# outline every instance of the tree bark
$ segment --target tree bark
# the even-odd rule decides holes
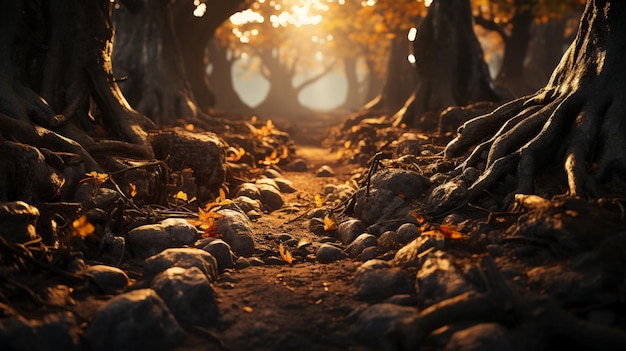
[[[471,8],[468,0],[434,0],[430,7],[428,14],[420,26],[417,38],[414,42],[414,54],[416,58],[417,85],[412,95],[394,117],[394,124],[398,126],[404,124],[411,127],[417,127],[421,124],[420,120],[428,113],[433,114],[433,118],[446,108],[452,106],[461,106],[480,101],[502,101],[506,95],[494,87],[485,62],[482,49],[474,33]]]
[[[615,192],[618,188],[608,185],[604,190],[601,184],[609,184],[613,180],[623,180],[626,175],[626,124],[624,120],[626,105],[624,94],[626,90],[626,64],[623,58],[626,53],[626,2],[614,0],[588,0],[576,38],[562,58],[546,86],[537,93],[514,100],[500,107],[491,113],[469,121],[459,129],[459,135],[447,145],[445,154],[448,158],[458,156],[473,146],[477,145],[469,156],[465,158],[461,168],[476,167],[482,171],[482,175],[469,186],[468,201],[475,199],[506,175],[513,174],[517,180],[517,187],[508,191],[509,199],[516,193],[528,194],[536,191],[535,187],[536,175],[544,173],[549,174],[557,165],[560,169],[554,177],[567,180],[568,195],[592,198]]]

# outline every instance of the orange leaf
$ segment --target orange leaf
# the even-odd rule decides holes
[[[336,222],[327,215],[324,218],[324,231],[330,231],[335,230],[337,229],[337,225]]]
[[[137,194],[137,189],[135,184],[131,183],[129,183],[129,193],[131,197],[131,198],[136,196]]]
[[[449,239],[462,239],[463,237],[462,233],[459,232],[455,230],[452,226],[443,224],[440,226],[439,230],[444,236],[445,237]]]
[[[87,219],[86,215],[81,215],[77,220],[73,221],[72,226],[72,235],[79,236],[84,239],[88,236],[94,234],[95,228]]]
[[[282,242],[279,246],[279,252],[282,259],[286,262],[290,264],[294,263],[293,262],[293,258],[290,252],[283,247]]]

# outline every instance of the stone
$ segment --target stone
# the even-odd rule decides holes
[[[355,295],[358,299],[368,301],[381,301],[391,296],[398,294],[405,294],[412,293],[414,288],[409,277],[404,270],[396,267],[391,267],[385,261],[377,262],[380,260],[372,260],[366,262],[357,269],[354,280]]]
[[[255,245],[252,236],[252,229],[251,224],[247,216],[237,211],[226,209],[216,211],[223,216],[217,220],[217,232],[221,234],[224,241],[229,244],[234,253],[240,256],[248,257],[254,255]]]
[[[426,254],[424,263],[416,274],[415,289],[418,294],[418,299],[422,305],[426,307],[441,301],[461,294],[472,289],[465,278],[465,274],[456,267],[446,253],[442,251],[437,251]]]
[[[215,321],[218,316],[218,308],[215,291],[204,273],[196,267],[187,268],[177,267],[172,267],[156,276],[152,282],[151,286],[164,301],[178,322],[183,325],[198,325],[205,326]]]
[[[234,258],[235,256],[230,247],[227,243],[220,239],[217,239],[212,241],[201,249],[211,254],[217,261],[218,268],[219,272],[223,272],[226,269],[235,267]]]
[[[280,191],[280,189],[277,184],[275,180],[271,178],[261,178],[255,181],[255,186],[256,184],[258,188],[259,185],[268,185],[279,191]]]
[[[287,170],[295,172],[304,172],[308,170],[308,162],[303,159],[297,158],[292,161],[285,166],[284,168]]]
[[[377,240],[377,246],[382,253],[398,249],[399,247],[398,234],[394,231],[386,231],[380,235]]]
[[[330,244],[325,243],[321,244],[317,251],[316,256],[317,260],[321,263],[329,263],[344,259],[348,257],[346,253],[339,248],[335,246]]]
[[[397,234],[398,242],[403,245],[408,243],[412,241],[418,237],[421,233],[418,227],[411,223],[404,223],[396,230]]]
[[[33,240],[37,238],[36,227],[36,223],[40,213],[37,208],[22,201],[18,201],[14,202],[7,202],[0,206],[0,234],[6,241],[17,243],[24,243]]]
[[[277,186],[276,187],[266,184],[257,184],[260,194],[260,199],[264,208],[271,212],[281,208],[284,204],[284,200]]]
[[[419,139],[415,133],[403,133],[398,139],[393,142],[391,146],[394,147],[393,156],[397,158],[404,155],[420,155],[422,150],[422,143],[423,141]]]
[[[147,259],[144,266],[144,275],[149,277],[154,276],[172,267],[177,267],[188,268],[195,267],[201,270],[211,282],[217,280],[218,276],[218,267],[217,260],[210,254],[202,249],[194,248],[172,248],[164,251]]]
[[[374,174],[371,178],[370,187],[374,189],[385,189],[390,191],[397,196],[398,194],[402,194],[405,199],[410,200],[415,199],[430,187],[430,180],[427,178],[413,171],[396,168],[386,168]]]
[[[369,246],[371,247],[366,247],[361,253],[360,257],[359,257],[361,261],[366,261],[374,259],[378,256],[378,248],[375,246]]]
[[[368,349],[377,350],[397,350],[399,345],[403,345],[402,349],[411,350],[417,350],[419,345],[412,345],[408,344],[403,340],[398,339],[404,336],[404,331],[411,330],[411,326],[418,318],[418,312],[416,308],[396,305],[394,304],[382,303],[371,305],[360,312],[352,328],[352,333],[361,344],[367,345]]]
[[[239,196],[232,200],[243,212],[247,214],[248,212],[253,211],[262,212],[261,209],[261,201],[257,199],[253,199],[247,196]]]
[[[436,187],[427,198],[426,207],[427,212],[432,213],[444,212],[452,209],[462,204],[466,203],[469,195],[467,186],[461,181],[450,181]]]
[[[365,232],[367,227],[363,222],[357,219],[349,219],[339,224],[337,230],[335,234],[336,238],[346,245],[347,245],[354,241],[357,237]]]
[[[128,292],[117,296],[110,300],[100,308],[87,328],[84,338],[89,349],[94,351],[123,350],[148,350],[165,351],[179,344],[182,339],[184,332],[164,302],[153,289],[141,289]]]
[[[252,265],[248,259],[244,257],[238,257],[235,263],[235,268],[238,270],[244,269],[252,266]]]
[[[261,200],[261,196],[260,192],[258,188],[255,184],[251,183],[242,183],[238,188],[236,192],[236,196],[234,197],[239,197],[244,196],[254,200]]]
[[[316,177],[333,177],[336,175],[334,171],[331,167],[327,165],[322,165],[315,173]]]
[[[486,351],[490,350],[509,351],[517,350],[518,343],[510,332],[506,328],[499,324],[495,323],[481,323],[465,329],[454,332],[446,345],[443,349],[445,351]]]
[[[423,262],[423,257],[420,258],[425,251],[434,248],[434,250],[440,250],[444,248],[445,240],[443,236],[429,236],[420,236],[399,250],[392,261],[393,265],[405,268],[412,267],[420,267]]]
[[[156,224],[145,225],[135,228],[128,232],[128,244],[132,253],[135,257],[144,259],[160,252],[168,248],[183,247],[187,245],[191,245],[200,237],[196,228],[190,224],[185,219],[177,218],[168,218]]]
[[[377,245],[377,240],[375,236],[370,234],[365,233],[360,235],[351,243],[346,247],[346,252],[350,258],[357,258],[362,253],[365,248],[371,247]]]
[[[290,181],[286,179],[280,177],[274,179],[275,183],[277,184],[279,189],[281,193],[293,193],[297,191],[297,189],[293,186],[293,182]]]
[[[369,193],[365,187],[356,190],[354,212],[355,216],[367,224],[371,224],[385,220],[393,217],[404,216],[409,212],[409,203],[406,198],[399,195],[399,194],[387,189],[382,189],[370,188]]]
[[[11,310],[8,317],[3,315],[0,319],[0,344],[3,350],[61,350],[76,351],[81,350],[80,343],[81,331],[73,314],[69,312],[63,312],[46,315],[35,320],[28,320]]]
[[[278,171],[274,169],[270,168],[266,168],[262,173],[261,175],[268,178],[274,179],[282,177],[281,173]]]
[[[83,274],[91,277],[98,288],[105,294],[113,294],[118,293],[126,289],[129,284],[129,278],[125,272],[119,268],[105,265],[91,265],[84,270]]]

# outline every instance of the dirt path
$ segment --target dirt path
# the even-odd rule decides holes
[[[278,261],[276,265],[255,266],[224,272],[215,286],[219,297],[220,319],[214,327],[190,334],[177,350],[207,350],[207,338],[213,341],[213,348],[225,350],[349,350],[353,342],[349,333],[349,323],[346,318],[353,311],[364,303],[354,299],[352,284],[354,273],[359,263],[348,259],[328,264],[316,263],[312,257],[299,256],[294,252],[295,262],[291,265]],[[314,195],[323,193],[323,185],[343,183],[349,176],[350,167],[333,164],[331,154],[327,149],[311,146],[297,146],[297,155],[307,161],[309,168],[306,172],[282,172],[286,179],[290,180],[298,191],[292,194],[285,194],[285,208],[299,208],[300,212],[292,213],[279,210],[262,216],[253,223],[258,256],[278,256],[278,241],[273,239],[280,234],[287,234],[296,239],[318,244],[321,238],[310,232],[304,212],[314,207]],[[322,165],[331,165],[337,172],[337,177],[317,178],[313,172]]]

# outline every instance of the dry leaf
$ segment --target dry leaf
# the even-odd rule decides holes
[[[86,215],[82,215],[72,223],[72,235],[79,236],[84,239],[88,236],[94,234],[95,228],[87,219]]]
[[[245,306],[241,309],[245,312],[247,313],[251,313],[255,310],[251,307],[249,306]]]
[[[86,173],[87,177],[80,180],[81,183],[86,181],[93,180],[97,182],[98,184],[102,184],[103,183],[108,179],[109,175],[105,173],[99,173],[95,171],[93,171],[89,173]]]
[[[323,205],[323,200],[322,196],[318,194],[319,195],[315,195],[315,203],[317,207],[322,207]]]
[[[129,183],[129,193],[131,198],[135,197],[137,194],[137,189],[135,184],[131,183]]]
[[[240,160],[245,154],[246,152],[244,148],[242,147],[237,148],[239,149],[232,148],[228,149],[233,152],[226,157],[226,161],[232,162],[236,162]]]
[[[180,200],[184,201],[188,201],[188,197],[186,193],[182,191],[179,191],[178,193],[174,195],[174,198]]]
[[[279,253],[282,259],[286,262],[290,264],[294,263],[293,262],[293,258],[290,252],[283,247],[282,242],[279,246]]]
[[[324,231],[330,231],[335,230],[337,229],[337,225],[336,222],[327,215],[324,218]]]
[[[193,131],[195,128],[194,124],[189,123],[184,125],[185,130],[189,131]]]

